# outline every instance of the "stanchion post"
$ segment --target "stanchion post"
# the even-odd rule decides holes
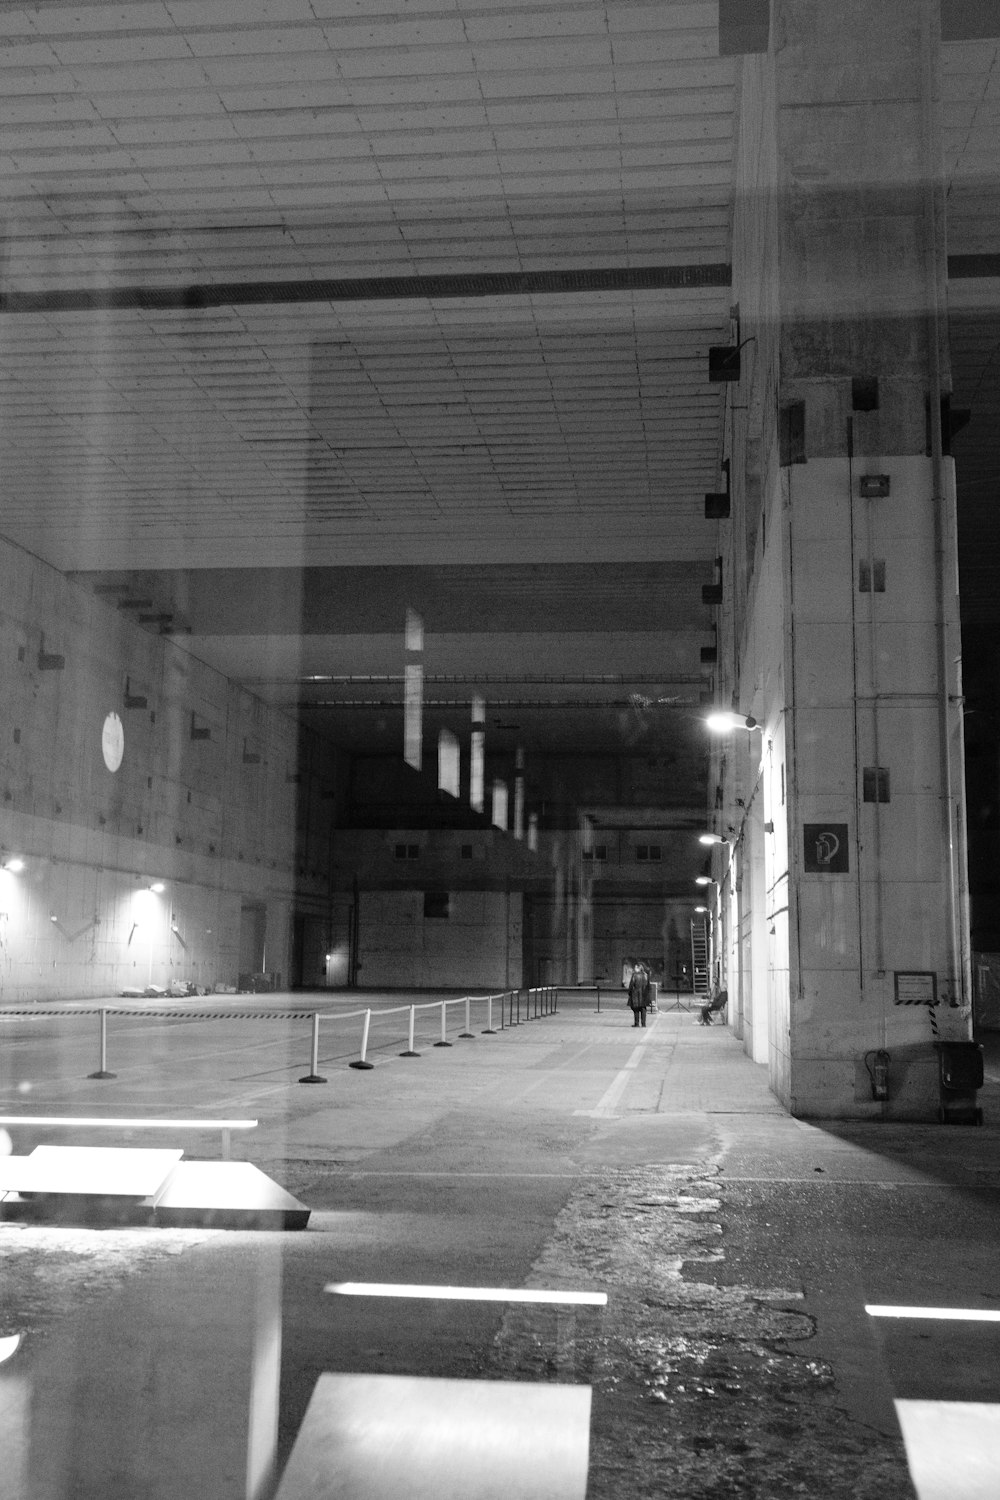
[[[601,1014],[601,993],[600,986],[599,983],[596,987],[597,993],[597,1014]]]
[[[471,997],[465,996],[465,1030],[459,1034],[460,1039],[472,1039],[473,1035],[471,1028]]]
[[[99,1069],[87,1076],[91,1079],[112,1079],[118,1075],[107,1070],[107,1007],[100,1009],[99,1018]]]
[[[371,1015],[370,1008],[365,1011],[360,1058],[350,1063],[349,1067],[358,1070],[372,1070],[373,1066],[366,1058]]]
[[[447,1001],[441,1001],[441,1039],[434,1044],[435,1047],[449,1047],[453,1044],[447,1041],[446,1036],[447,1023],[446,1016],[446,1011]]]
[[[318,1074],[319,1030],[319,1012],[314,1012],[312,1019],[310,1073],[298,1080],[301,1084],[319,1084],[328,1082],[327,1078]]]
[[[492,1013],[493,995],[487,996],[487,1026],[484,1030],[483,1034],[496,1034],[496,1030],[492,1025]],[[502,996],[501,999],[501,1014],[503,1009],[502,1002]]]
[[[408,1043],[407,1050],[400,1054],[400,1056],[407,1057],[418,1057],[420,1054],[414,1050],[415,1042],[415,1005],[410,1005],[409,1010],[408,1035]]]

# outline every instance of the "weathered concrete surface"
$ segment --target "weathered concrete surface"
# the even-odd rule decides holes
[[[594,1388],[589,1500],[623,1496],[900,1497],[913,1494],[892,1405],[899,1392],[998,1399],[994,1342],[983,1336],[886,1337],[863,1312],[869,1300],[991,1305],[998,1215],[994,1082],[984,1130],[850,1124],[820,1129],[786,1117],[728,1031],[696,1027],[690,1013],[660,1013],[637,1045],[623,1010],[597,1015],[580,1003],[542,1022],[407,1061],[386,1050],[370,1075],[332,1067],[330,1091],[275,1084],[285,1042],[276,1037],[270,1055],[253,1024],[226,1040],[227,1108],[246,1108],[263,1075],[270,1082],[256,1163],[314,1209],[308,1232],[282,1235],[0,1228],[4,1272],[3,1331],[26,1330],[24,1346],[0,1372],[1,1500],[102,1500],[183,1492],[224,1500],[245,1493],[244,1475],[219,1469],[244,1442],[256,1349],[246,1301],[263,1252],[273,1263],[281,1304],[281,1367],[276,1462],[286,1459],[317,1377],[323,1370],[586,1382]],[[327,1281],[349,1280],[606,1289],[608,1308],[558,1316],[549,1308],[510,1310],[491,1304],[346,1299],[323,1294]],[[207,1033],[165,1026],[155,1049],[158,1069],[183,1078],[186,1056],[207,1058]],[[139,1064],[106,1095],[108,1112],[142,1104]],[[202,1403],[218,1436],[209,1444],[182,1415]],[[151,1455],[174,1454],[159,1490]],[[67,1056],[53,1048],[55,1073]]]

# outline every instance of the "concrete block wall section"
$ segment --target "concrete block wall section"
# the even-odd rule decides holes
[[[97,996],[177,979],[203,985],[237,982],[241,909],[246,900],[270,906],[269,966],[288,972],[288,910],[303,885],[301,840],[296,832],[299,767],[325,759],[300,743],[297,726],[183,651],[176,643],[143,631],[119,610],[9,543],[0,544],[0,686],[7,709],[0,749],[0,844],[5,855],[21,855],[25,870],[0,874],[0,998],[5,1003],[70,995]],[[111,770],[101,750],[105,721],[116,714],[125,739],[119,768]],[[153,880],[164,882],[164,893],[149,894]]]
[[[425,916],[423,891],[361,891],[358,925],[359,981],[364,987],[494,987],[499,989],[522,984],[522,898],[520,892],[453,892],[447,918]]]

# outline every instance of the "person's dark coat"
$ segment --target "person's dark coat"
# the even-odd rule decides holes
[[[642,969],[635,969],[629,981],[628,996],[628,1005],[635,1013],[646,1009],[649,1001],[649,979]]]

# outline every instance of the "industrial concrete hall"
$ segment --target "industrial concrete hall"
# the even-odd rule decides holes
[[[990,1138],[995,1037],[1000,1030],[1000,528],[1000,5],[990,0],[303,0],[36,0],[0,12],[0,688],[0,1107],[10,1153],[0,1247],[30,1235],[32,1149],[147,1149],[148,1120],[263,1115],[221,1151],[303,1205],[358,1126],[359,1089],[438,1041],[442,1073],[474,1033],[507,1057],[533,1026],[574,1048],[573,1017],[626,1026],[625,991],[637,965],[653,980],[650,1041],[566,1107],[568,1121],[624,1116],[618,1171],[667,1095],[629,1075],[694,1038],[725,1053],[787,1145],[814,1130],[946,1150],[949,1181],[964,1181]],[[306,1097],[329,1087],[329,1036],[355,1012],[364,1028],[334,1060],[353,1080],[299,1151],[289,1145]],[[280,1440],[224,1481],[258,1500],[273,1494],[303,1410],[281,1397]],[[77,1493],[72,1465],[34,1470],[33,1447],[18,1473],[33,1500]],[[621,1493],[702,1494],[697,1465],[681,1479],[616,1477]],[[165,1070],[114,1057],[134,1026]],[[632,1187],[653,1194],[667,1219],[690,1209],[677,1185]],[[150,1466],[123,1470],[121,1494],[157,1494]],[[243,1331],[266,1366],[272,1305]],[[724,1172],[729,1146],[705,1137],[697,1166]],[[779,1496],[764,1466],[731,1493]],[[25,1120],[86,1116],[76,1136]],[[83,1252],[37,1244],[31,1267]],[[541,1233],[518,1273],[548,1267]],[[220,1152],[188,1125],[194,1162]],[[249,1084],[253,1036],[269,1083]],[[710,1082],[688,1107],[713,1115]],[[128,1294],[143,1301],[140,1250]],[[693,1028],[714,996],[714,1031]]]

